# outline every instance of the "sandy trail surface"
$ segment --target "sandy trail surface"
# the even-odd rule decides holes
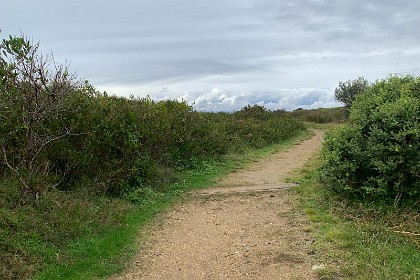
[[[227,176],[213,188],[196,192],[188,202],[177,205],[159,218],[141,234],[147,236],[140,241],[141,250],[127,270],[111,279],[269,279],[315,279],[310,247],[312,241],[305,229],[308,223],[304,216],[291,206],[292,193],[284,182],[287,176],[293,171],[302,167],[310,157],[319,151],[323,137],[322,131],[315,130],[313,137],[283,151],[273,154]]]

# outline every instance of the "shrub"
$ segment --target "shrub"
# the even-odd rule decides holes
[[[234,115],[239,118],[242,119],[247,119],[251,118],[261,120],[267,120],[270,114],[270,112],[264,107],[259,105],[255,105],[251,106],[252,105],[247,105],[240,110],[235,112]]]
[[[399,77],[395,75],[384,80],[376,82],[365,92],[357,97],[350,112],[350,125],[327,134],[324,146],[323,156],[325,161],[323,168],[324,179],[332,189],[344,195],[361,198],[382,199],[388,202],[393,201],[397,204],[406,202],[410,200],[417,202],[420,196],[420,78],[409,76]]]
[[[79,81],[74,74],[70,73],[67,65],[60,65],[56,63],[52,55],[43,56],[39,51],[39,44],[32,44],[27,38],[11,36],[7,40],[3,40],[0,45],[0,150],[2,161],[0,165],[0,174],[10,173],[19,179],[20,191],[22,196],[30,203],[35,203],[42,192],[54,185],[57,179],[55,174],[50,174],[50,162],[45,156],[45,151],[52,143],[72,134],[72,128],[66,125],[62,120],[66,112],[72,109],[67,106],[69,97],[79,89]]]
[[[305,127],[302,122],[294,119],[290,119],[277,112],[270,111],[261,106],[257,105],[251,106],[249,105],[233,114],[232,119],[227,128],[227,133],[236,144],[233,146],[255,148],[260,148],[271,144],[278,143],[293,136],[298,132],[305,129]]]

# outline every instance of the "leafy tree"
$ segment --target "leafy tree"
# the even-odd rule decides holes
[[[338,86],[335,90],[335,99],[341,102],[344,103],[347,108],[350,108],[357,95],[358,95],[364,91],[369,87],[369,82],[363,77],[358,77],[357,79],[345,81],[346,82],[340,81]]]
[[[2,123],[0,127],[0,147],[4,165],[17,175],[25,190],[33,192],[39,182],[33,175],[38,174],[48,174],[48,161],[42,159],[42,154],[46,147],[53,142],[70,134],[71,128],[62,126],[60,121],[64,112],[68,110],[66,106],[67,97],[80,86],[75,74],[69,72],[67,65],[58,65],[52,55],[43,55],[39,53],[39,43],[33,44],[23,36],[9,36],[8,40],[4,39],[0,45],[0,106]]]

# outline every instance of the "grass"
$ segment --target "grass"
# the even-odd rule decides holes
[[[65,260],[58,258],[52,258],[45,269],[36,275],[35,279],[102,279],[123,270],[137,251],[140,229],[153,219],[157,214],[167,210],[170,206],[180,202],[188,197],[188,192],[195,189],[205,188],[210,186],[223,176],[235,169],[240,168],[258,158],[264,157],[283,149],[287,148],[300,141],[309,137],[310,132],[306,131],[293,138],[282,143],[256,150],[249,150],[245,153],[228,155],[219,161],[208,161],[198,165],[194,170],[180,170],[177,175],[179,179],[177,183],[167,185],[158,191],[150,189],[133,194],[129,199],[138,204],[134,207],[121,199],[118,203],[129,208],[124,211],[120,211],[117,215],[123,218],[122,222],[117,225],[106,227],[103,231],[96,234],[89,234],[65,246],[62,251],[67,253]]]
[[[319,182],[319,174],[318,170],[320,163],[320,159],[312,159],[301,172],[298,178],[292,178],[302,184],[296,188],[299,198],[298,203],[299,207],[308,217],[311,222],[306,231],[310,232],[315,241],[313,247],[315,254],[316,261],[325,265],[325,269],[317,270],[319,279],[420,279],[420,217],[420,213],[413,212],[409,209],[400,209],[383,205],[379,203],[373,204],[346,201],[327,191]]]
[[[112,228],[121,224],[125,213],[130,211],[131,206],[119,200],[100,197],[90,197],[81,193],[68,193],[53,191],[43,194],[36,203],[31,204],[15,205],[16,201],[3,199],[12,197],[9,192],[13,192],[16,184],[8,182],[2,182],[0,189],[0,205],[0,248],[1,252],[0,265],[0,274],[2,279],[31,279],[34,273],[43,269],[51,263],[71,263],[75,257],[64,247],[68,240],[79,240],[84,236],[94,237],[104,235],[106,229]]]

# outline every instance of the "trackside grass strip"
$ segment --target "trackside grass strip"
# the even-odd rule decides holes
[[[420,279],[420,214],[409,209],[400,209],[379,204],[355,203],[343,201],[327,190],[319,181],[320,176],[318,170],[321,163],[319,159],[312,159],[295,180],[302,184],[296,188],[299,199],[299,207],[308,217],[312,224],[308,228],[315,240],[313,247],[315,261],[325,265],[324,269],[318,270],[318,275],[322,279]]]

